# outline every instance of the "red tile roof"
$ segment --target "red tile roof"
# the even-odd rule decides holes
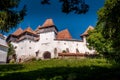
[[[1,33],[0,36],[3,36]]]
[[[36,34],[35,31],[34,31],[29,27],[28,27],[22,32],[28,32],[34,34]]]
[[[17,36],[21,35],[23,33],[28,32],[34,34],[36,34],[35,30],[34,32],[30,27],[28,27],[24,30],[23,30],[20,28],[19,28],[11,35]]]
[[[42,27],[47,27],[55,25],[54,24],[52,19],[48,19],[43,23]]]
[[[89,57],[87,56],[92,57],[94,57],[98,55],[96,54],[88,54],[84,53],[86,54],[80,53],[58,53],[58,56],[67,56],[65,57],[69,56],[67,57],[72,56],[78,56],[83,57],[84,56],[85,57]]]
[[[80,53],[58,53],[58,56],[84,56],[84,54]]]
[[[58,31],[57,38],[58,39],[72,39],[72,37],[67,29],[66,29],[64,30],[63,30],[59,32]]]
[[[35,31],[36,32],[42,27],[39,25],[38,26]]]
[[[88,31],[91,30],[95,29],[94,28],[93,26],[89,26],[84,33],[79,36],[87,36],[88,35]]]
[[[1,33],[0,36],[0,37],[5,38]]]
[[[50,27],[54,26],[54,23],[52,19],[47,19],[43,24],[42,26],[39,25],[35,31],[37,31],[41,29]]]
[[[20,28],[18,28],[12,35],[18,36],[19,35],[24,31]]]

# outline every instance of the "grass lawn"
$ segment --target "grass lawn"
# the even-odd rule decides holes
[[[110,63],[104,59],[51,59],[53,60],[49,60],[35,61],[29,62],[18,64],[5,64],[0,65],[0,80],[120,80],[120,69],[119,65],[114,64]]]

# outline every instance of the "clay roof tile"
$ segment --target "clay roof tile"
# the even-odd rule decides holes
[[[18,28],[12,35],[18,36],[19,35],[24,31],[20,28]]]
[[[47,27],[55,25],[54,24],[52,19],[48,19],[43,23],[42,27]]]
[[[29,27],[27,27],[24,31],[24,32],[28,32],[33,34],[37,34]]]
[[[57,38],[58,39],[72,39],[72,37],[68,30],[69,29],[64,29],[66,30],[63,30],[59,32],[58,31]]]
[[[84,33],[79,36],[87,36],[88,34],[88,33],[89,30],[93,30],[95,28],[93,26],[89,26],[85,31]]]

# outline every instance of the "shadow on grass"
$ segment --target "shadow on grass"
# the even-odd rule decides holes
[[[19,64],[3,64],[1,65],[0,66],[0,72],[12,71],[19,70],[23,69],[24,68],[23,65]]]
[[[8,73],[4,75],[5,76],[0,77],[0,80],[120,80],[120,68],[116,67],[110,68],[105,67],[93,66],[75,67],[71,67],[67,66],[69,67],[59,67],[45,68],[32,71],[26,72],[9,73]]]

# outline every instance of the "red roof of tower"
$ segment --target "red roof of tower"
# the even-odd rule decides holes
[[[42,27],[47,27],[55,25],[54,24],[52,19],[48,19],[43,23]]]
[[[63,30],[59,32],[58,31],[57,38],[58,39],[72,39],[72,37],[69,32],[68,29],[64,29],[66,30]]]
[[[95,29],[94,28],[93,26],[89,26],[84,33],[79,36],[87,36],[88,35],[88,31],[91,30]]]
[[[52,19],[46,19],[42,26],[38,26],[36,30],[34,31],[37,31],[41,29],[52,27],[55,27],[57,31],[58,29],[56,27]]]
[[[19,35],[24,31],[20,28],[18,28],[12,35],[18,36]]]
[[[33,34],[37,34],[29,27],[27,27],[24,31],[24,32],[28,32]]]

